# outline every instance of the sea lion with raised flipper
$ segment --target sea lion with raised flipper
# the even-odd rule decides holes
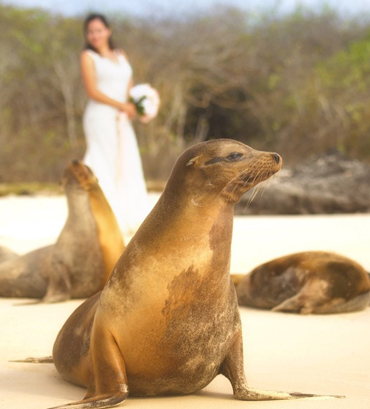
[[[257,267],[246,275],[232,275],[236,289],[239,305],[284,312],[292,312],[304,314],[326,314],[351,312],[363,310],[369,305],[370,297],[370,282],[368,274],[360,264],[344,256],[330,252],[318,251],[306,251],[308,252],[295,253],[272,260]]]
[[[262,391],[247,387],[243,366],[243,351],[241,323],[235,290],[229,274],[234,205],[244,193],[280,170],[283,161],[278,154],[257,151],[239,142],[224,139],[205,142],[192,147],[185,151],[176,163],[164,191],[159,200],[128,245],[112,272],[101,294],[97,294],[78,307],[63,326],[54,344],[53,357],[56,368],[67,381],[88,388],[85,397],[80,401],[65,405],[58,408],[102,408],[115,406],[129,396],[156,396],[194,393],[205,387],[219,374],[226,376],[232,384],[235,398],[242,400],[282,400],[314,396],[309,394]]]
[[[0,264],[0,297],[42,298],[46,302],[57,302],[72,298],[86,298],[94,294],[102,289],[115,263],[124,249],[122,238],[116,219],[95,177],[89,168],[76,159],[65,170],[62,182],[67,197],[68,207],[68,218],[55,244],[51,246],[44,247]]]

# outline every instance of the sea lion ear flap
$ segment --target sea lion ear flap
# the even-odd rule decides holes
[[[198,156],[195,157],[188,161],[188,163],[186,165],[187,167],[197,165],[199,164],[200,157]]]

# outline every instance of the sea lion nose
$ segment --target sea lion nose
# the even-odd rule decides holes
[[[276,153],[274,153],[270,155],[275,159],[275,160],[278,165],[280,161],[280,156]]]

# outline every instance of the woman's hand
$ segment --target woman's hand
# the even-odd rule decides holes
[[[136,115],[137,114],[135,105],[132,103],[128,102],[122,104],[121,111],[125,112],[130,119],[134,118]]]

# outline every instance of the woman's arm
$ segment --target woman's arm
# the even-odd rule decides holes
[[[130,91],[134,84],[133,78],[131,76],[131,78],[128,85],[127,94],[127,99],[129,99],[130,95]]]
[[[127,115],[131,118],[136,115],[136,111],[134,105],[130,103],[123,103],[113,99],[109,97],[103,93],[99,91],[96,85],[96,74],[94,62],[92,57],[85,51],[81,53],[80,60],[82,77],[85,90],[89,98],[94,100],[114,107],[118,109],[127,113]]]
[[[127,91],[127,100],[129,100],[130,96],[130,91],[131,89],[134,85],[133,77],[131,75],[131,77],[128,84]],[[119,49],[119,53],[121,53],[124,58],[129,62],[129,60],[126,53],[121,49]]]

